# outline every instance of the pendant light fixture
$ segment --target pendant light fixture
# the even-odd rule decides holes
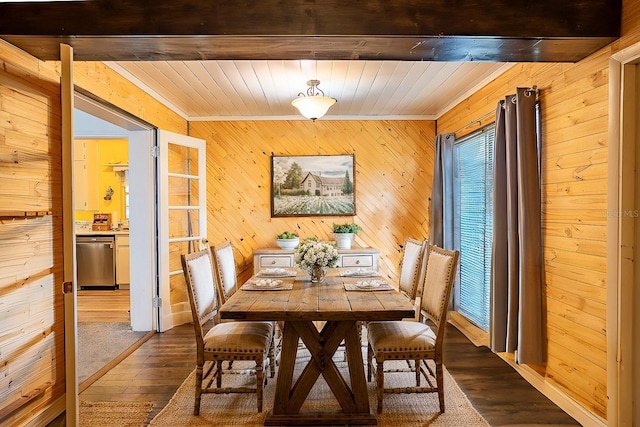
[[[306,94],[302,92],[299,93],[297,98],[292,101],[292,105],[305,117],[315,122],[316,119],[323,117],[331,106],[338,101],[334,98],[324,96],[324,92],[318,88],[320,81],[315,79],[307,81],[308,88]]]

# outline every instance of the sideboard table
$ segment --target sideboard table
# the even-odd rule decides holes
[[[339,258],[336,267],[341,268],[366,268],[378,271],[379,250],[374,248],[352,247],[352,249],[338,249]],[[261,269],[278,267],[281,268],[291,268],[295,267],[294,254],[294,250],[285,250],[277,248],[258,248],[253,251],[253,256],[254,274],[258,273]]]

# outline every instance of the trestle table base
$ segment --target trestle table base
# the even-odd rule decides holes
[[[265,425],[330,425],[341,424],[364,425],[377,425],[377,418],[370,410],[360,337],[357,330],[358,322],[354,320],[327,321],[322,330],[318,331],[313,321],[286,321],[282,339],[281,359],[277,379],[273,410],[266,416]],[[342,412],[300,412],[300,409],[321,374],[341,406]],[[294,384],[293,378],[299,339],[303,341],[311,355],[310,360]],[[345,343],[345,348],[349,372],[349,384],[342,376],[332,358],[343,339]]]

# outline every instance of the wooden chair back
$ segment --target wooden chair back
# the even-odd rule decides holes
[[[210,254],[208,250],[204,250],[188,254],[181,255],[183,270],[189,296],[194,326],[198,343],[201,343],[204,335],[203,330],[203,325],[212,319],[214,319],[217,312],[218,302],[217,293]]]
[[[264,377],[263,372],[265,356],[269,359],[271,378],[275,373],[275,361],[273,355],[273,325],[268,322],[231,322],[219,323],[217,317],[217,309],[222,303],[211,252],[208,248],[201,251],[180,256],[189,296],[196,338],[197,355],[196,362],[194,416],[200,413],[201,394],[206,393],[256,393],[258,413],[262,411]],[[256,387],[222,387],[222,361],[230,362],[224,373],[238,372],[231,369],[232,362],[237,360],[250,360],[255,362]],[[214,324],[205,335],[204,324],[212,319]],[[211,362],[205,371],[205,361]],[[215,387],[211,386],[215,380]]]
[[[424,242],[408,237],[405,240],[400,270],[399,289],[403,293],[412,301],[415,300],[423,269],[423,257],[425,253],[426,244]]]
[[[213,254],[214,264],[214,269],[216,276],[221,302],[222,304],[232,295],[237,291],[237,278],[235,261],[232,247],[230,242],[226,241],[211,248]]]
[[[423,240],[423,251],[421,256],[420,265],[420,271],[417,279],[415,295],[416,308],[417,312],[416,314],[418,318],[420,308],[420,304],[423,291],[426,274],[426,270],[427,266],[430,247],[428,239]]]
[[[421,300],[421,313],[435,325],[436,333],[436,348],[439,348],[443,339],[451,294],[457,269],[459,255],[459,251],[446,250],[436,246],[430,245],[424,281],[424,285]]]

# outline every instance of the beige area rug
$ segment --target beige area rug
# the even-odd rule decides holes
[[[133,332],[129,323],[125,322],[78,322],[78,384],[82,383],[145,336],[147,332]]]
[[[79,423],[81,427],[140,427],[145,425],[147,418],[153,407],[152,402],[100,402],[80,401]]]
[[[273,406],[275,386],[275,379],[270,379],[264,391],[264,411],[258,414],[255,394],[209,394],[203,395],[199,417],[193,415],[195,379],[194,370],[181,386],[168,404],[150,423],[149,427],[163,427],[186,426],[190,427],[213,426],[262,426],[267,413]],[[445,390],[445,413],[440,415],[437,394],[385,394],[383,410],[383,414],[378,416],[378,425],[384,427],[406,426],[411,427],[431,426],[468,427],[483,427],[489,425],[476,411],[445,368],[444,374]],[[338,402],[321,376],[301,409],[311,411],[340,409]],[[387,386],[413,386],[415,381],[413,373],[386,374],[385,381]],[[247,375],[226,375],[225,380],[233,379],[234,384],[243,383],[255,386],[255,377]],[[373,412],[377,406],[375,384],[373,380],[368,386],[370,404]],[[295,371],[299,372],[308,359],[308,356],[299,357]],[[346,362],[336,362],[344,375],[346,368]],[[341,360],[343,356],[339,355],[335,360]]]

